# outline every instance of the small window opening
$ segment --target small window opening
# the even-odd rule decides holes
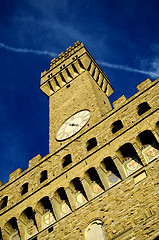
[[[92,137],[89,141],[88,139],[86,146],[87,146],[87,151],[89,151],[95,147],[96,145],[97,147],[97,141],[95,137],[93,139]]]
[[[44,182],[47,178],[47,170],[45,170],[41,172],[40,183]]]
[[[35,237],[31,240],[37,240],[37,237]]]
[[[149,104],[147,102],[143,102],[145,103],[140,103],[142,104],[138,105],[138,115],[140,116],[149,110],[150,108]]]
[[[0,230],[0,240],[2,240],[2,236],[1,229]]]
[[[50,227],[48,230],[49,234],[50,233],[53,231],[53,227]]]
[[[1,201],[0,206],[0,210],[6,207],[8,202],[8,196],[5,196]]]
[[[112,132],[113,134],[120,130],[122,127],[123,129],[123,125],[121,121],[122,120],[119,120],[115,121],[112,125]]]
[[[23,195],[27,193],[28,191],[28,183],[24,183],[26,184],[23,184],[21,188],[22,190],[21,191],[21,195]]]
[[[63,168],[64,168],[70,164],[72,163],[72,161],[71,154],[66,155],[63,159],[63,163],[62,164]]]

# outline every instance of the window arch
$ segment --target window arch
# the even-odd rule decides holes
[[[38,233],[38,230],[36,221],[35,217],[35,213],[32,208],[33,207],[29,207],[27,208],[21,213],[20,218],[23,230],[21,233],[23,238],[24,235],[25,237],[26,235],[27,239],[33,236]]]
[[[97,172],[95,168],[93,167],[89,169],[85,172],[85,178],[91,187],[92,195],[92,197],[94,197],[103,192],[105,189]]]
[[[70,183],[69,186],[71,189],[73,193],[75,198],[75,202],[76,208],[80,207],[82,205],[87,202],[87,196],[82,184],[79,177],[74,178]]]
[[[105,240],[105,237],[103,228],[103,224],[101,220],[94,220],[94,221],[90,223],[85,232],[85,239],[88,240]]]
[[[41,172],[40,177],[40,183],[45,182],[43,181],[47,180],[48,176],[47,178],[47,170],[45,170]]]
[[[138,135],[138,138],[140,141],[142,145],[143,146],[148,144],[153,145],[153,144],[157,144],[157,141],[155,137],[151,131],[150,130],[146,130],[142,132]]]
[[[68,154],[63,158],[62,163],[63,168],[64,168],[70,164],[72,163],[72,161],[71,154]]]
[[[21,195],[23,195],[27,193],[28,191],[28,183],[26,183],[22,185],[21,188]]]
[[[151,109],[148,103],[146,102],[142,102],[144,103],[139,104],[137,108],[138,110],[138,115],[140,116],[146,112],[150,109]]]
[[[142,167],[142,164],[140,159],[135,149],[131,143],[127,143],[123,145],[119,148],[118,152],[121,157],[122,162],[127,175],[127,176],[133,173],[138,170],[138,169]]]
[[[103,168],[106,173],[109,186],[110,187],[119,182],[120,180],[121,182],[121,177],[118,170],[111,157],[106,157],[106,159],[105,157],[101,163],[102,168]]]
[[[97,141],[95,137],[90,139],[89,139],[86,144],[87,150],[88,151],[89,151],[95,147],[96,145],[97,147]]]
[[[6,207],[8,202],[8,196],[5,196],[0,202],[0,210]]]
[[[138,140],[142,150],[142,153],[147,163],[148,163],[157,158],[158,156],[159,158],[159,145],[155,137],[151,131],[150,130],[146,130],[142,132],[138,135],[137,140]]]
[[[43,229],[54,223],[56,221],[54,213],[51,202],[50,201],[48,196],[46,196],[39,200],[39,202],[37,204],[36,209],[40,214],[41,215],[42,229]]]
[[[113,134],[120,130],[122,127],[123,129],[123,125],[121,121],[122,120],[118,120],[114,122],[111,127],[112,127],[112,132]]]
[[[20,239],[20,235],[18,227],[16,218],[14,217],[12,218],[5,224],[3,233],[3,237],[8,239],[8,237],[12,239]]]

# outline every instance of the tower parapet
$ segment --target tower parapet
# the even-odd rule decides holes
[[[63,52],[56,58],[55,58],[51,61],[50,68],[48,71],[44,71],[41,75],[41,80],[40,89],[48,96],[49,96],[56,92],[60,89],[68,84],[78,76],[83,73],[83,72],[88,71],[92,77],[96,82],[105,94],[109,97],[113,92],[113,88],[111,87],[109,79],[107,77],[97,64],[93,58],[90,54],[86,49],[84,45],[78,41],[74,44],[74,46],[73,47],[69,47],[66,51],[67,52]]]

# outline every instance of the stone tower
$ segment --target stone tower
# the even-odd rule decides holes
[[[113,103],[113,110],[108,98],[113,92],[110,82],[83,44],[76,42],[73,47],[69,47],[65,53],[61,53],[58,58],[52,60],[48,71],[42,72],[40,88],[49,98],[49,154],[42,158],[38,155],[29,161],[29,167],[23,172],[19,168],[10,174],[9,181],[0,187],[0,239],[7,240],[52,240],[111,240],[115,239],[136,240],[158,239],[159,234],[158,193],[159,195],[158,179],[159,157],[159,123],[158,114],[159,78],[152,82],[148,79],[137,86],[138,92],[127,100],[123,95]]]

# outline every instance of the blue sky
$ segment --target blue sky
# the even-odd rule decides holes
[[[136,85],[143,81],[148,77],[153,80],[159,77],[159,19],[158,15],[159,9],[159,0],[45,0],[0,0],[0,109],[1,113],[0,118],[0,180],[4,182],[8,181],[9,174],[20,166],[23,170],[28,167],[28,160],[39,154],[45,156],[48,152],[48,98],[39,90],[40,79],[40,75],[45,69],[49,69],[49,65],[51,60],[72,45],[78,40],[83,43],[106,74],[110,80],[115,92],[110,98],[111,102],[124,94],[127,98],[136,92]]]

